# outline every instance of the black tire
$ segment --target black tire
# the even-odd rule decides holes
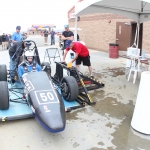
[[[49,62],[44,62],[40,65],[43,67],[45,66],[45,67],[44,71],[50,75],[51,75],[51,67]]]
[[[77,82],[74,77],[70,76],[66,77],[64,77],[61,82],[62,84],[62,86],[61,91],[63,96],[66,101],[70,102],[77,99],[79,92],[78,86]]]
[[[0,81],[7,81],[7,70],[6,65],[0,65]]]
[[[6,81],[0,81],[0,110],[7,110],[9,107],[9,96],[8,85]]]

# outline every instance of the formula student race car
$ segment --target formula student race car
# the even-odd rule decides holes
[[[34,41],[26,41],[26,49],[18,49],[20,52],[16,62],[16,66],[14,70],[7,70],[5,65],[0,65],[0,112],[1,120],[4,121],[16,119],[26,118],[34,116],[42,126],[46,129],[51,132],[57,132],[65,130],[66,120],[65,107],[62,99],[62,95],[60,94],[60,90],[53,82],[50,75],[51,71],[50,64],[46,63],[41,64],[40,60],[38,52],[36,45]],[[34,51],[36,64],[37,63],[42,65],[43,71],[39,72],[33,71],[34,72],[29,72],[23,75],[21,80],[17,72],[19,64],[23,63],[22,59],[25,51]],[[71,82],[75,85],[69,89],[72,91],[76,91],[72,94],[70,94],[70,100],[76,99],[78,95],[78,86],[76,80],[72,77],[65,77],[61,86],[61,91],[65,87],[63,86],[65,82]],[[16,81],[14,86],[11,81],[7,83],[8,80],[7,77],[11,78],[11,74],[15,74]]]
[[[82,75],[81,73],[77,71],[75,67],[67,68],[67,65],[60,62],[56,62],[56,72],[53,78],[51,75],[51,68],[49,62],[45,62],[41,63],[40,60],[37,47],[34,41],[26,41],[26,49],[20,49],[20,53],[18,53],[17,61],[16,62],[16,66],[14,70],[7,70],[5,65],[0,65],[0,121],[6,121],[20,119],[32,117],[34,116],[37,121],[47,130],[51,132],[59,132],[64,130],[66,125],[66,115],[65,111],[69,111],[72,109],[80,108],[85,106],[85,103],[90,104],[94,104],[89,94],[88,95],[88,90],[91,90],[99,88],[104,87],[104,84]],[[23,59],[25,51],[34,51],[35,62],[42,66],[42,71],[38,72],[34,71],[25,73],[21,80],[17,72],[19,65],[24,65]],[[63,77],[63,69],[67,69],[70,75]],[[10,79],[11,78],[11,74],[15,74],[15,84],[12,83]],[[85,86],[86,83],[91,84],[90,88]]]

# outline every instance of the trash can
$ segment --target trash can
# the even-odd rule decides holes
[[[118,49],[118,44],[114,43],[110,43],[109,46],[109,58],[118,58],[118,53],[119,47]]]

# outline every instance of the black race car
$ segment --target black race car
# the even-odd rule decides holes
[[[66,116],[65,112],[69,108],[65,108],[63,95],[61,93],[63,90],[64,95],[68,95],[66,100],[71,101],[77,99],[78,93],[78,86],[76,81],[74,77],[64,77],[59,87],[54,83],[51,77],[51,69],[50,64],[45,62],[41,64],[38,52],[36,45],[34,41],[25,41],[27,46],[25,49],[20,49],[20,52],[17,58],[16,65],[14,70],[7,70],[6,65],[0,65],[0,113],[1,121],[4,121],[16,119],[26,118],[34,116],[42,126],[46,129],[51,132],[57,132],[65,130],[66,120]],[[21,80],[18,74],[18,66],[22,63],[23,65],[23,56],[25,51],[34,51],[36,64],[37,63],[42,66],[43,71],[38,72],[34,71],[25,73]],[[10,79],[12,73],[14,73],[16,82],[13,85]],[[73,83],[73,86],[67,86],[68,83]],[[66,91],[67,87],[69,89]],[[69,91],[74,91],[73,93]]]
[[[34,41],[25,41],[27,47],[19,50],[17,58],[16,65],[14,70],[7,70],[6,65],[0,65],[0,120],[5,121],[32,117],[34,116],[39,123],[47,130],[51,132],[59,132],[65,130],[66,120],[66,111],[70,111],[73,109],[84,107],[86,104],[91,105],[96,103],[92,99],[88,91],[104,87],[103,83],[93,78],[84,75],[80,72],[74,67],[68,68],[67,64],[60,62],[56,62],[56,72],[54,76],[51,75],[51,67],[49,62],[45,62],[41,63],[37,47]],[[35,62],[42,66],[42,71],[38,72],[34,71],[25,73],[21,80],[18,74],[18,66],[24,63],[23,61],[24,53],[27,51],[34,51]],[[9,78],[11,78],[11,74],[15,74],[15,79],[16,81],[14,85]],[[64,76],[63,71],[65,68],[68,72],[68,76]]]

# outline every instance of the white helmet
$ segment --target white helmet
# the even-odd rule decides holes
[[[34,59],[34,51],[26,51],[24,55],[24,60],[27,66],[29,66],[33,65]],[[28,58],[32,58],[31,62],[30,60],[29,62]]]

